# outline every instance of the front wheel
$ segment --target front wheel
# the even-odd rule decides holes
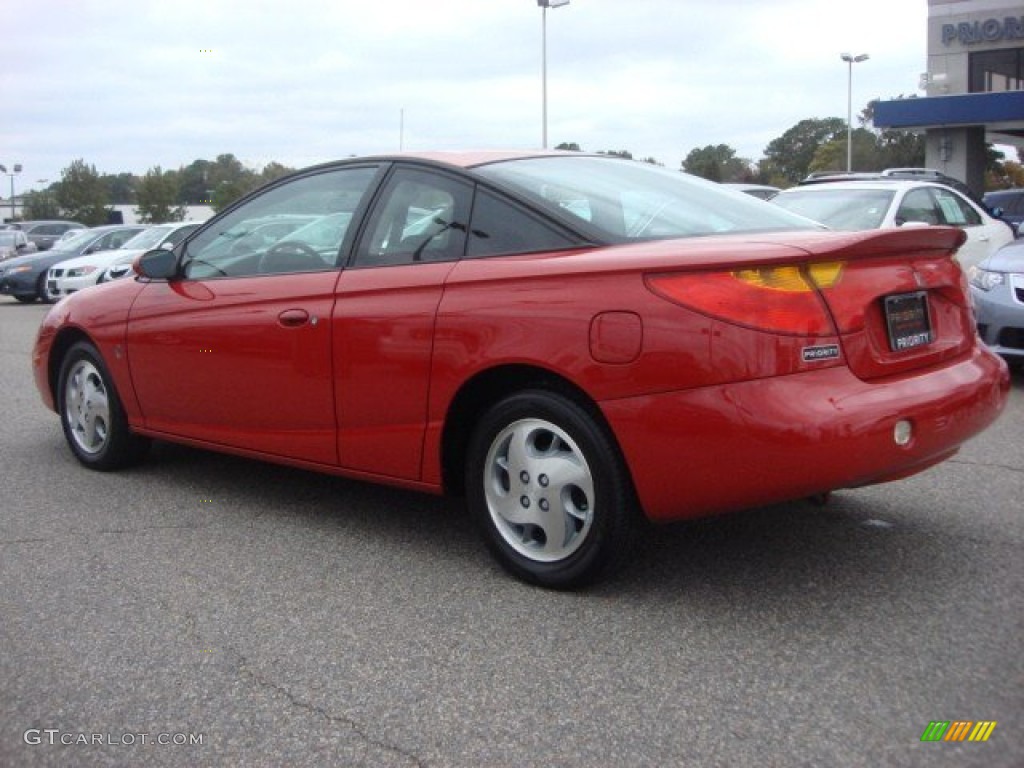
[[[58,382],[58,409],[67,443],[78,460],[87,467],[103,471],[119,469],[137,463],[146,457],[149,441],[132,433],[112,379],[96,348],[87,342],[78,342],[69,349],[62,362]]]
[[[573,400],[545,390],[530,390],[505,398],[485,413],[471,436],[467,465],[467,497],[470,509],[480,525],[489,548],[506,569],[523,580],[550,588],[575,588],[594,581],[612,565],[617,565],[627,554],[635,503],[631,484],[614,443],[592,416]]]
[[[44,270],[37,283],[37,295],[43,303],[51,304],[56,302],[59,297],[50,292],[47,281],[47,274]]]

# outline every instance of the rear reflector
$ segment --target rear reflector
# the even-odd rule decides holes
[[[842,265],[838,263],[812,265],[808,268],[793,265],[750,268],[727,272],[661,274],[648,276],[647,285],[654,293],[673,302],[723,320],[761,330],[784,334],[806,336],[830,336],[836,333],[824,303],[815,286],[833,286],[841,277]]]

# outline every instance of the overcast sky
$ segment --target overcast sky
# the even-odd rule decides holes
[[[40,187],[38,179],[59,180],[61,170],[80,157],[104,173],[143,173],[153,165],[174,168],[229,151],[256,170],[272,160],[296,167],[353,155],[409,150],[472,148],[533,148],[541,146],[541,11],[535,0],[5,0],[2,10],[0,164],[22,163],[17,192]],[[840,53],[871,54],[853,69],[854,115],[872,98],[917,93],[918,77],[926,68],[927,0],[572,0],[570,5],[547,11],[549,143],[576,142],[585,150],[627,149],[676,169],[691,148],[725,143],[756,162],[769,142],[804,118],[846,117],[848,69]]]

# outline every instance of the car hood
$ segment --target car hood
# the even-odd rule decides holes
[[[82,256],[73,256],[57,263],[63,268],[71,268],[88,265],[95,265],[98,267],[106,267],[118,259],[123,252],[119,249],[111,249],[113,250],[98,251]]]
[[[1024,273],[1024,241],[1017,241],[1005,246],[979,264],[980,268],[991,271]]]
[[[107,266],[117,266],[133,262],[135,258],[151,249],[120,249],[116,251],[117,257],[109,262]]]
[[[81,327],[93,323],[97,323],[102,326],[125,321],[131,306],[137,296],[149,284],[134,280],[115,280],[91,286],[88,290],[76,291],[63,298],[51,308],[44,322],[54,321],[58,325],[62,324]]]
[[[57,251],[51,249],[46,251],[40,251],[6,260],[0,265],[0,269],[4,270],[23,265],[33,265],[39,262],[50,259],[56,256],[53,262],[74,258],[77,254],[73,252],[67,252]]]

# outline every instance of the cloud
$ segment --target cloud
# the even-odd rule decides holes
[[[1,161],[22,162],[26,187],[36,178],[58,179],[60,170],[80,156],[103,172],[142,172],[154,165],[173,168],[230,151],[251,166],[275,160],[295,167],[345,156],[408,149],[539,146],[541,139],[541,13],[534,0],[382,0],[251,0],[245,4],[191,0],[134,2],[14,0],[7,24],[0,87],[7,103],[17,104],[16,117],[0,127]],[[716,0],[575,0],[547,14],[550,143],[574,140],[587,149],[626,149],[676,167],[691,148],[723,143],[756,161],[768,142],[805,117],[845,116],[847,70],[838,57],[843,50],[872,53],[855,71],[854,107],[857,112],[871,98],[912,92],[925,63],[926,4],[872,0],[823,8],[817,0]]]

